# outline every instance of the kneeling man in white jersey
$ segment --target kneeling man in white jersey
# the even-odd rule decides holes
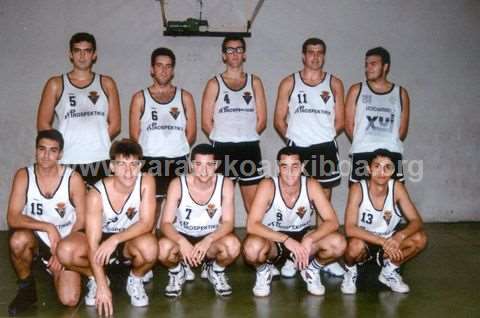
[[[278,152],[277,159],[279,166],[279,176],[271,179],[263,180],[258,188],[247,223],[247,231],[248,235],[244,243],[244,255],[246,262],[256,267],[256,280],[253,292],[255,296],[269,296],[273,264],[279,262],[284,262],[289,257],[300,271],[310,293],[314,295],[324,295],[325,289],[320,278],[320,270],[323,266],[336,260],[343,255],[346,246],[346,242],[343,236],[336,232],[339,226],[335,212],[320,185],[315,179],[302,176],[302,163],[299,150],[293,147],[285,147]],[[311,229],[313,219],[318,215],[323,222],[317,224],[316,229]]]
[[[10,256],[14,268],[18,278],[19,288],[16,296],[8,307],[8,315],[16,315],[26,310],[37,301],[36,287],[31,268],[35,255],[46,265],[48,271],[53,277],[56,291],[61,303],[68,306],[75,306],[78,302],[80,295],[81,279],[78,273],[66,269],[60,264],[57,246],[62,241],[84,235],[78,231],[84,228],[85,187],[80,175],[69,168],[58,163],[62,156],[64,142],[61,133],[54,129],[39,131],[36,140],[36,164],[18,170],[14,179],[8,207],[7,220],[11,231],[9,240]]]
[[[352,294],[356,293],[357,264],[365,262],[376,257],[377,261],[382,268],[378,278],[380,282],[391,288],[394,292],[405,293],[409,292],[409,286],[404,283],[398,271],[399,266],[412,258],[425,248],[428,239],[423,229],[423,222],[409,196],[404,184],[399,181],[394,180],[395,163],[392,157],[392,153],[384,149],[377,149],[372,155],[368,163],[369,178],[351,186],[345,216],[345,229],[348,240],[348,246],[344,257],[347,270],[340,288],[344,294]],[[402,230],[396,230],[403,217],[409,222]]]
[[[142,147],[131,139],[123,139],[113,143],[110,150],[110,165],[113,175],[97,182],[87,196],[87,205],[88,217],[86,221],[86,227],[88,240],[90,265],[94,276],[89,277],[88,286],[89,290],[85,298],[86,305],[97,306],[97,310],[100,314],[113,315],[112,296],[108,279],[105,273],[104,266],[114,262],[131,263],[131,270],[127,280],[126,289],[132,305],[138,307],[148,305],[149,300],[144,288],[142,278],[156,264],[157,254],[157,240],[153,233],[156,203],[155,198],[155,182],[152,176],[146,174],[142,176],[141,169]]]
[[[169,276],[169,281],[164,293],[168,297],[176,297],[181,294],[183,285],[186,280],[185,263],[194,268],[204,263],[202,277],[207,278],[213,286],[217,295],[226,296],[232,294],[232,288],[228,283],[224,272],[226,267],[235,261],[240,252],[240,243],[237,237],[233,234],[234,224],[234,188],[232,180],[214,172],[218,167],[218,163],[215,159],[215,151],[213,147],[207,144],[199,144],[191,151],[191,172],[172,181],[168,190],[166,202],[161,220],[161,230],[165,236],[159,240],[159,261],[168,268]]]

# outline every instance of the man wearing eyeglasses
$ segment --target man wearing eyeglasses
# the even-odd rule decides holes
[[[133,306],[139,307],[148,305],[149,300],[143,286],[143,276],[153,267],[157,259],[157,240],[152,231],[154,223],[156,201],[155,196],[155,182],[152,176],[141,173],[142,161],[142,147],[131,139],[123,139],[113,143],[110,150],[110,165],[113,175],[98,181],[87,195],[86,201],[88,218],[86,222],[86,233],[88,242],[83,242],[86,246],[73,246],[69,249],[77,254],[66,267],[71,268],[80,272],[88,277],[87,290],[84,303],[88,306],[96,306],[98,312],[109,316],[113,314],[112,295],[104,267],[111,264],[131,264],[131,270],[127,279],[126,290],[129,295]]]
[[[225,176],[239,183],[244,205],[247,213],[249,212],[258,184],[264,177],[261,162],[262,158],[259,143],[259,137],[266,127],[266,103],[263,85],[259,77],[244,72],[243,66],[246,59],[246,44],[244,39],[240,37],[226,37],[222,44],[222,59],[226,66],[225,71],[209,80],[204,91],[202,102],[202,129],[211,141],[215,149],[216,158],[222,162],[218,170]]]

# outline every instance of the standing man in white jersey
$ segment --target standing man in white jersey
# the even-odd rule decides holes
[[[341,133],[344,127],[344,90],[342,81],[333,75],[324,71],[324,66],[326,50],[326,45],[323,40],[316,38],[309,38],[303,43],[302,50],[303,69],[283,79],[279,87],[274,118],[274,125],[280,136],[286,140],[288,145],[298,147],[305,166],[305,174],[319,181],[329,200],[331,196],[331,188],[339,184],[341,176],[338,166],[338,151],[335,139],[337,135]]]
[[[11,231],[9,240],[10,258],[18,278],[19,289],[15,298],[8,306],[8,314],[12,316],[20,313],[26,310],[37,301],[35,282],[32,272],[32,266],[35,255],[41,260],[53,277],[55,287],[59,299],[62,304],[69,306],[76,306],[80,297],[81,289],[81,279],[79,274],[73,271],[65,270],[59,261],[58,245],[65,240],[74,239],[78,236],[85,236],[79,231],[84,228],[85,186],[81,177],[71,169],[58,163],[61,158],[64,144],[62,134],[56,130],[52,129],[39,132],[36,139],[36,163],[31,166],[18,170],[14,178],[8,207],[7,220]]]
[[[70,40],[70,52],[69,57],[74,68],[68,73],[50,78],[44,88],[37,115],[37,130],[51,129],[55,117],[58,128],[66,140],[62,163],[69,165],[82,175],[84,179],[88,184],[92,185],[107,174],[108,164],[108,153],[112,139],[120,133],[120,110],[118,93],[114,80],[108,76],[97,74],[91,70],[97,58],[95,38],[90,33],[75,33]]]
[[[390,70],[391,62],[389,52],[382,47],[377,47],[367,51],[365,61],[365,71],[366,81],[352,86],[349,90],[346,101],[345,128],[347,135],[352,142],[351,152],[352,158],[352,165],[350,182],[357,182],[367,177],[367,162],[373,151],[380,148],[386,149],[392,152],[392,158],[395,164],[395,171],[392,178],[403,181],[404,177],[402,166],[403,143],[408,133],[410,101],[406,89],[387,80],[387,76]]]
[[[161,47],[154,50],[151,55],[151,74],[154,84],[134,94],[130,107],[130,138],[136,141],[142,146],[145,164],[142,170],[154,176],[156,183],[157,209],[157,217],[160,213],[161,203],[166,194],[170,181],[179,175],[186,173],[188,168],[187,157],[191,145],[196,141],[196,120],[194,100],[189,92],[172,84],[176,59],[175,55],[170,49]]]
[[[292,74],[282,80],[279,87],[274,118],[274,125],[280,136],[286,140],[287,144],[298,148],[304,165],[306,175],[314,178],[320,183],[328,199],[331,198],[332,188],[340,184],[341,177],[338,165],[338,147],[335,139],[342,131],[344,127],[344,89],[342,81],[330,73],[324,71],[325,56],[327,48],[323,40],[316,38],[309,38],[302,44],[302,59],[304,67],[301,71]],[[281,271],[283,277],[293,277],[297,271],[288,259]],[[343,275],[343,269],[335,262],[323,269],[335,275]]]
[[[265,130],[267,113],[265,95],[263,85],[259,77],[244,72],[243,65],[246,59],[246,44],[244,39],[240,37],[226,37],[222,44],[222,57],[227,69],[222,73],[209,80],[204,91],[202,102],[202,129],[211,141],[215,149],[217,159],[221,161],[219,171],[225,176],[239,183],[245,209],[248,214],[258,184],[264,176],[261,163],[262,159],[259,143],[259,136]]]
[[[380,282],[391,288],[393,292],[408,293],[410,289],[404,282],[398,271],[400,265],[411,259],[424,249],[427,243],[427,237],[423,229],[423,223],[421,218],[410,198],[404,184],[392,178],[395,168],[395,162],[390,151],[383,149],[379,149],[374,151],[368,161],[368,179],[355,183],[350,187],[345,216],[345,231],[348,238],[348,246],[344,257],[347,270],[341,286],[342,292],[346,294],[356,294],[357,264],[365,262],[376,257],[379,264],[382,268],[378,278]],[[399,231],[397,227],[403,217],[409,223]]]
[[[243,250],[245,261],[256,268],[256,281],[252,292],[256,296],[269,296],[273,264],[277,262],[285,261],[287,257],[293,258],[296,267],[301,271],[301,275],[307,285],[307,290],[314,295],[324,295],[325,289],[320,278],[320,270],[324,265],[334,261],[343,255],[346,246],[346,242],[343,236],[337,232],[339,226],[336,214],[318,182],[311,178],[302,175],[302,163],[299,150],[292,147],[285,147],[278,152],[277,159],[279,166],[279,174],[276,178],[263,180],[260,184],[247,221],[247,231],[248,235],[243,244]],[[313,220],[317,215],[323,221],[311,230]]]
[[[168,297],[176,297],[180,295],[186,278],[185,263],[194,268],[204,263],[206,277],[212,284],[217,295],[226,296],[231,294],[232,290],[226,279],[224,271],[227,266],[234,262],[240,252],[240,243],[237,237],[233,234],[234,224],[234,186],[231,180],[215,172],[218,166],[215,156],[214,148],[207,144],[200,144],[193,149],[191,155],[191,172],[173,180],[169,187],[166,201],[161,220],[161,229],[164,236],[158,241],[159,251],[159,260],[169,271],[169,281],[164,293]]]

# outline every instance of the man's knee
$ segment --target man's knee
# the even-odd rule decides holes
[[[240,254],[241,244],[238,238],[234,235],[228,235],[222,242],[224,246],[225,252],[228,256],[228,257],[232,259],[236,258]]]
[[[418,231],[420,232],[415,233],[411,238],[414,244],[416,249],[419,251],[423,250],[427,246],[428,240],[427,234],[423,231]]]
[[[334,233],[329,236],[329,241],[328,243],[330,251],[333,257],[337,258],[343,256],[347,247],[347,242],[344,236],[338,233]]]
[[[362,240],[355,238],[349,238],[347,246],[345,252],[345,256],[348,258],[353,259],[357,259],[363,252],[365,248],[365,244]]]
[[[157,241],[154,235],[150,233],[148,233],[136,239],[129,244],[131,246],[128,246],[129,252],[133,257],[140,259],[142,263],[153,263],[157,260],[158,256],[158,252]]]
[[[178,249],[177,244],[169,239],[164,237],[165,238],[161,238],[158,242],[158,259],[159,261],[164,262],[172,257],[173,254],[177,254],[178,253]]]
[[[65,266],[70,266],[72,265],[74,261],[74,257],[76,250],[77,247],[71,242],[61,240],[57,247],[57,256],[60,263]]]
[[[24,250],[29,248],[33,248],[35,244],[35,239],[31,233],[24,231],[15,231],[11,236],[9,242],[9,246],[11,251],[14,255],[21,254]]]
[[[251,264],[261,263],[266,261],[266,247],[265,245],[269,243],[265,239],[258,237],[254,237],[250,236],[243,242],[243,255],[246,261]]]
[[[69,292],[62,295],[59,295],[59,299],[62,304],[69,307],[74,307],[78,304],[80,297],[80,293],[78,292]]]

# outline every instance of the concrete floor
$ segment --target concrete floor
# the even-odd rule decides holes
[[[405,281],[411,286],[411,292],[406,295],[392,293],[376,280],[378,269],[373,265],[368,265],[361,269],[358,285],[358,294],[351,296],[342,295],[339,289],[341,280],[323,275],[322,279],[327,289],[326,296],[318,297],[309,295],[301,278],[275,280],[272,284],[272,296],[265,298],[254,298],[251,291],[256,275],[251,268],[245,267],[240,259],[227,271],[233,290],[233,296],[224,299],[216,297],[210,283],[199,278],[199,272],[194,282],[186,284],[182,295],[179,299],[171,300],[163,297],[163,289],[167,282],[167,273],[162,267],[156,267],[154,282],[146,286],[150,299],[150,306],[146,308],[133,308],[124,289],[125,276],[116,276],[112,279],[113,285],[115,317],[174,317],[178,318],[203,317],[296,317],[461,317],[480,317],[480,277],[478,270],[480,263],[480,223],[460,223],[458,224],[427,224],[426,228],[430,239],[428,248],[419,256],[404,267],[403,274]],[[81,303],[75,308],[67,308],[60,305],[57,300],[51,279],[42,271],[35,269],[39,299],[38,305],[20,317],[96,317],[95,310]],[[16,277],[9,263],[7,243],[7,232],[0,232],[0,239],[4,247],[0,251],[0,276],[4,282],[0,286],[0,316],[6,316],[6,307],[15,294],[16,286]],[[245,232],[240,229],[238,233],[242,238]]]

